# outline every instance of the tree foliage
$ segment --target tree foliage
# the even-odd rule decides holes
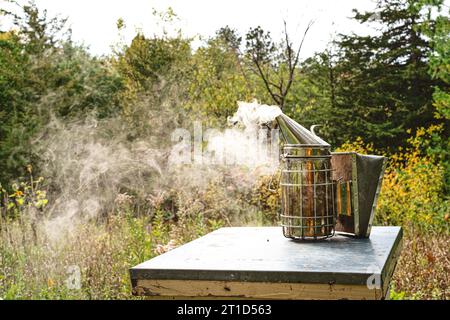
[[[1,31],[0,37],[0,182],[6,182],[12,179],[26,174],[25,166],[36,161],[33,151],[33,141],[54,115],[63,118],[71,118],[93,113],[105,118],[117,111],[117,101],[114,94],[122,87],[120,76],[106,61],[91,57],[84,48],[74,45],[65,29],[64,20],[47,17],[46,13],[40,13],[37,7],[33,3],[23,7],[23,14],[14,14],[14,21],[18,28],[14,31]]]
[[[150,36],[138,33],[130,44],[121,46],[111,57],[92,57],[86,49],[73,43],[64,19],[50,18],[33,4],[22,6],[20,14],[12,13],[16,27],[15,31],[5,30],[0,34],[0,118],[2,122],[0,129],[0,179],[3,183],[25,174],[25,164],[34,162],[32,145],[37,133],[42,134],[51,117],[74,119],[90,114],[103,118],[119,115],[129,124],[129,139],[135,139],[152,129],[152,125],[144,121],[143,114],[160,115],[171,113],[174,118],[167,126],[175,126],[195,117],[212,124],[226,125],[226,119],[236,110],[236,101],[257,99],[262,102],[279,104],[287,114],[306,126],[321,124],[320,134],[334,146],[360,138],[374,144],[375,148],[393,152],[406,145],[410,130],[442,123],[448,120],[448,15],[440,1],[378,0],[375,9],[369,12],[355,12],[354,19],[377,29],[373,34],[364,37],[354,34],[342,35],[325,50],[303,61],[298,59],[305,33],[295,46],[285,24],[284,38],[278,41],[260,27],[252,28],[243,36],[229,26],[224,27],[195,50],[192,46],[192,39],[184,37],[181,32],[170,36],[165,30],[161,36]],[[442,143],[436,150],[448,155],[447,126],[443,125]],[[170,10],[166,13],[153,13],[166,22],[177,16]],[[118,20],[118,29],[125,29],[125,21]]]
[[[331,115],[335,127],[334,133],[339,134],[346,140],[361,136],[375,143],[377,147],[397,147],[405,143],[407,136],[407,130],[430,125],[435,122],[432,100],[433,86],[440,86],[440,81],[431,77],[428,71],[428,61],[433,47],[421,30],[421,25],[436,23],[429,21],[427,13],[415,8],[414,1],[392,0],[379,0],[375,10],[370,12],[355,12],[355,19],[363,24],[369,23],[378,27],[378,34],[374,36],[344,35],[338,40],[339,60],[335,67],[338,76],[337,85],[340,102]]]

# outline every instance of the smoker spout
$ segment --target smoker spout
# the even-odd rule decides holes
[[[328,143],[299,124],[289,117],[283,114],[277,116],[276,120],[280,128],[281,134],[285,144],[308,145],[315,145],[319,146],[330,147]]]

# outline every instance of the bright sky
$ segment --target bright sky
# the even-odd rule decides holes
[[[88,45],[93,53],[98,54],[108,53],[112,44],[116,43],[119,39],[116,24],[117,18],[123,18],[127,27],[123,32],[123,39],[128,43],[139,29],[147,35],[158,34],[162,32],[162,26],[157,24],[157,20],[152,14],[153,8],[159,11],[164,11],[170,6],[180,18],[172,27],[174,29],[180,28],[186,36],[212,36],[219,27],[227,25],[236,29],[243,35],[251,27],[260,26],[271,32],[275,39],[279,39],[283,26],[283,18],[288,22],[288,28],[292,38],[300,39],[307,24],[311,19],[316,21],[307,37],[302,54],[303,59],[316,51],[323,50],[334,34],[352,32],[365,33],[369,31],[348,18],[352,15],[352,9],[369,10],[375,6],[373,0],[219,0],[63,0],[35,0],[39,8],[46,8],[51,16],[57,14],[68,17],[73,30],[73,39]]]

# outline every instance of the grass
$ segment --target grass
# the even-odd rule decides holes
[[[33,229],[29,221],[23,220],[11,221],[1,229],[0,266],[0,298],[5,299],[137,299],[132,296],[128,272],[129,268],[175,247],[205,234],[224,225],[220,220],[208,220],[201,217],[179,217],[177,222],[165,218],[163,212],[159,212],[153,217],[135,217],[128,213],[117,213],[101,221],[93,220],[88,223],[76,225],[57,240],[48,238],[42,227]],[[407,232],[405,236],[404,247],[392,281],[391,299],[447,299],[449,295],[449,281],[448,277],[450,264],[448,252],[449,237],[445,235],[426,235]],[[80,288],[71,289],[67,284],[76,273],[80,273]]]
[[[404,243],[401,255],[395,271],[391,285],[391,299],[440,299],[447,300],[450,296],[450,284],[449,280],[450,268],[450,259],[449,250],[450,236],[443,234],[426,234],[407,232],[404,239]]]
[[[218,223],[210,223],[181,218],[178,224],[174,224],[158,215],[152,219],[145,217],[134,217],[127,213],[113,215],[103,222],[95,221],[82,225],[78,225],[68,232],[61,234],[59,240],[49,239],[42,228],[38,228],[37,237],[33,236],[31,225],[25,221],[16,221],[8,223],[8,227],[1,230],[0,264],[0,298],[5,299],[127,299],[132,298],[128,271],[130,267],[142,262],[166,251],[184,242],[190,241],[222,225]],[[66,285],[79,271],[81,288],[71,288]]]

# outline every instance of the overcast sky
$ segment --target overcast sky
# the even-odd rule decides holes
[[[162,33],[162,26],[157,24],[157,20],[152,14],[153,9],[163,11],[171,6],[180,19],[172,25],[172,29],[181,29],[185,35],[190,36],[202,35],[206,37],[214,34],[216,30],[223,26],[228,25],[236,29],[243,35],[251,27],[259,25],[272,33],[275,39],[280,37],[283,25],[283,19],[287,19],[289,31],[293,38],[299,39],[309,20],[316,20],[307,38],[302,55],[303,59],[316,51],[323,50],[334,34],[354,31],[360,33],[366,33],[370,31],[348,18],[352,15],[352,9],[368,10],[374,7],[374,0],[215,0],[40,0],[36,0],[38,7],[47,9],[50,15],[58,14],[69,17],[69,22],[73,30],[73,39],[88,45],[94,54],[107,54],[110,50],[111,45],[119,40],[116,24],[117,18],[123,18],[126,24],[126,28],[123,32],[123,38],[126,42],[130,41],[138,29],[148,35]]]

